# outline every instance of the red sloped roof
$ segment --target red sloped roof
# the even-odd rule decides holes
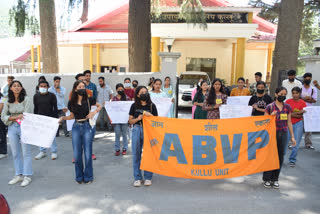
[[[93,19],[91,19],[70,31],[73,32],[79,31],[92,32],[128,32],[128,22],[129,4],[129,0],[122,0],[124,1],[119,1],[119,3],[116,7],[111,9],[103,14]],[[257,30],[268,33],[276,34],[277,26],[255,15],[253,18],[253,22],[259,25]],[[207,7],[234,7],[234,5],[225,0],[201,0],[202,6]],[[164,2],[166,6],[171,7],[177,6],[177,0],[165,0]]]

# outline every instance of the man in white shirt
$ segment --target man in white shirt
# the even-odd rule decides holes
[[[104,128],[105,122],[107,122],[107,127],[109,131],[112,131],[112,129],[105,107],[105,102],[109,101],[111,100],[113,96],[112,97],[113,92],[110,86],[105,84],[105,78],[103,77],[99,77],[98,80],[99,81],[99,85],[97,88],[98,95],[97,98],[97,102],[103,106],[103,107],[99,113],[99,115],[98,120],[100,125],[100,129],[103,130]]]
[[[289,99],[293,98],[292,97],[292,92],[291,92],[294,87],[297,87],[302,88],[302,83],[294,77],[296,77],[296,71],[294,70],[290,70],[288,72],[287,71],[288,79],[283,80],[282,85],[284,87],[287,89],[287,94],[286,98]]]

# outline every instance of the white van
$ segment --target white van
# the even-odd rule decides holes
[[[211,82],[210,78],[206,72],[194,71],[187,71],[182,73],[181,72],[179,79],[179,83],[178,88],[179,86],[178,103],[178,107],[192,107],[192,101],[191,94],[192,96],[192,91],[196,88],[199,81],[201,79],[208,82],[209,86],[211,86]]]

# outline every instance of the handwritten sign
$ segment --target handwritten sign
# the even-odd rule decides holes
[[[320,118],[320,106],[308,106],[310,107],[305,107],[304,110],[307,111],[303,114],[304,122],[304,126],[305,132],[320,132],[320,122],[319,124]]]
[[[219,107],[220,115],[220,119],[235,118],[247,117],[251,117],[252,111],[252,106],[236,105],[223,105]]]
[[[75,121],[75,119],[71,119],[73,120],[68,120],[66,121],[67,125],[67,131],[71,131],[72,129],[72,127]],[[98,113],[96,113],[93,118],[93,119],[95,122],[98,118],[100,112]],[[91,112],[95,111],[97,108],[96,106],[91,106]],[[70,115],[70,111],[67,111],[66,114],[66,116],[69,116]]]
[[[249,101],[251,97],[252,96],[231,96],[233,97],[228,97],[227,101],[227,105],[237,105],[248,106]]]
[[[27,113],[24,113],[24,118],[21,123],[21,139],[22,143],[35,145],[38,146],[48,148],[50,147],[55,137],[59,126],[58,119],[50,117],[39,115]]]
[[[113,102],[105,102],[105,107],[112,122],[112,124],[124,124],[128,123],[129,118],[129,114],[130,108],[133,103],[133,101],[117,101]]]

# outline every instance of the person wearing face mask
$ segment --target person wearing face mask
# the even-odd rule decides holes
[[[104,128],[105,122],[107,122],[107,125],[108,131],[111,131],[112,129],[109,119],[108,115],[104,106],[105,106],[105,102],[111,101],[113,92],[110,86],[105,83],[105,78],[101,76],[101,77],[98,78],[99,84],[98,88],[97,86],[98,96],[97,101],[101,106],[102,104],[102,109],[99,114],[98,119],[100,125],[100,129],[103,130]]]
[[[92,119],[102,108],[100,104],[95,101],[97,100],[93,97],[89,98],[86,91],[85,84],[81,81],[76,81],[73,86],[71,99],[68,104],[68,108],[70,111],[70,116],[65,116],[60,118],[59,123],[63,120],[70,120],[75,119],[72,129],[72,142],[73,150],[75,161],[75,179],[78,184],[84,183],[88,184],[92,183],[94,178],[93,174],[92,155],[92,135],[93,129],[89,122],[89,119]],[[97,109],[91,112],[91,106],[95,105]],[[84,153],[85,160],[83,165],[83,152]]]
[[[268,104],[272,103],[272,98],[267,94],[265,94],[265,89],[266,85],[265,82],[261,81],[259,81],[256,86],[257,90],[255,94],[250,98],[248,105],[253,107],[252,116],[261,116],[265,114],[265,110]]]
[[[37,114],[50,117],[57,118],[58,118],[58,114],[57,101],[56,97],[53,93],[49,92],[48,93],[49,84],[47,81],[43,80],[39,82],[39,93],[36,93],[33,98],[34,106],[34,114]],[[53,142],[50,149],[51,151],[51,159],[56,161],[57,157],[57,147],[56,138],[54,138]],[[34,157],[37,160],[39,160],[45,157],[46,157],[46,148],[40,147],[40,151],[38,155]]]
[[[286,97],[287,97],[287,100],[292,98],[292,92],[291,92],[294,87],[297,87],[302,88],[302,83],[294,77],[296,77],[296,71],[294,70],[290,70],[288,72],[287,71],[288,79],[283,80],[282,85],[282,87],[285,87],[288,91],[288,93]]]
[[[312,74],[310,73],[305,73],[303,76],[304,79],[303,84],[301,95],[302,100],[303,100],[306,102],[307,106],[312,106],[314,102],[315,104],[317,101],[317,91],[314,87],[310,85],[312,80]],[[305,132],[305,148],[310,149],[314,149],[313,145],[312,144],[312,132]]]
[[[250,93],[249,89],[244,87],[245,85],[245,79],[243,77],[239,77],[237,83],[238,83],[238,87],[232,89],[230,96],[249,96],[250,94]]]
[[[114,127],[115,133],[115,156],[119,156],[120,154],[120,142],[121,134],[123,139],[123,144],[122,155],[126,155],[127,154],[128,146],[128,140],[127,136],[128,130],[128,123],[124,123],[126,124],[112,124],[116,127]],[[112,102],[119,101],[128,101],[132,100],[124,93],[124,88],[123,84],[119,83],[116,86],[117,95],[113,97]]]
[[[150,96],[146,87],[144,86],[138,86],[135,92],[135,101],[132,105],[129,112],[129,123],[133,125],[132,140],[133,165],[133,170],[134,180],[133,187],[140,187],[143,179],[140,168],[143,144],[144,140],[143,129],[143,116],[158,116],[156,105],[152,102]],[[152,186],[152,178],[153,174],[152,172],[144,171],[144,180],[145,178],[144,185],[147,186]]]
[[[134,100],[135,93],[134,89],[131,88],[131,79],[129,78],[125,78],[124,81],[124,91],[127,96],[132,100]]]
[[[192,102],[196,107],[194,118],[195,119],[207,119],[207,111],[202,110],[204,100],[206,95],[208,91],[208,83],[206,81],[202,81],[200,85],[201,88],[199,90],[196,94]]]
[[[139,84],[137,80],[133,80],[132,82],[132,86],[134,90],[136,89]]]
[[[276,100],[272,103],[267,106],[265,113],[265,115],[271,115],[276,116],[276,136],[278,153],[280,168],[275,170],[267,171],[263,173],[264,188],[269,188],[274,187],[272,188],[278,189],[280,186],[278,181],[279,179],[280,172],[283,162],[285,151],[286,146],[288,138],[288,129],[291,137],[292,145],[295,146],[296,144],[295,138],[293,134],[293,128],[291,120],[292,109],[290,105],[285,103],[287,93],[287,89],[283,87],[275,89],[275,96]]]

